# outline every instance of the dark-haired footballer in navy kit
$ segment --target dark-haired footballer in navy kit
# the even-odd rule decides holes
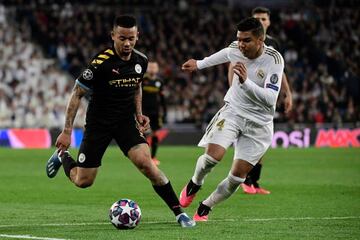
[[[166,203],[173,212],[178,223],[183,227],[195,227],[195,222],[186,215],[180,206],[179,201],[168,179],[160,169],[155,165],[151,159],[149,147],[143,134],[150,127],[149,118],[142,113],[142,86],[143,76],[147,68],[148,60],[145,55],[134,48],[138,38],[138,30],[135,17],[129,16],[120,16],[115,18],[111,35],[113,42],[113,47],[105,49],[96,55],[90,62],[88,66],[77,79],[66,110],[66,116],[64,128],[58,137],[56,143],[57,150],[47,162],[46,169],[48,177],[54,178],[62,164],[66,175],[77,187],[84,188],[91,186],[95,180],[104,153],[110,142],[114,139],[122,151],[133,163],[151,182],[155,191]],[[86,94],[90,94],[84,135],[76,162],[67,150],[70,145],[73,124],[81,99]]]

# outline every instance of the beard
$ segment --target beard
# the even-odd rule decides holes
[[[131,49],[130,51],[123,51],[121,52],[121,56],[127,57],[128,56],[132,53]]]
[[[121,46],[114,45],[114,47],[117,53],[120,57],[129,57],[131,55],[133,48],[131,47],[125,48]]]

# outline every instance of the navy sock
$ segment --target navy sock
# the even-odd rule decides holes
[[[259,181],[261,173],[262,166],[263,165],[259,163],[257,164],[253,167],[253,168],[250,173],[251,173],[251,180],[255,187],[259,187],[258,181]]]
[[[158,146],[158,137],[154,135],[152,138],[151,151],[151,156],[153,159],[156,155],[157,150]]]
[[[153,187],[156,192],[165,202],[168,206],[173,212],[175,216],[179,215],[179,214],[183,213],[182,209],[181,209],[179,201],[171,185],[170,181],[166,184],[161,186],[157,186],[153,185]]]
[[[77,164],[74,160],[70,155],[68,152],[64,152],[62,156],[61,157],[62,164],[64,169],[64,171],[67,177],[70,179],[70,173],[71,169],[77,166]]]
[[[211,208],[205,205],[201,202],[200,203],[200,204],[197,210],[197,214],[200,216],[208,215],[211,210]]]

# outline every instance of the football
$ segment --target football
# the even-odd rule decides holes
[[[141,210],[139,206],[135,201],[128,199],[122,199],[120,200],[115,202],[111,207],[109,211],[109,215],[111,223],[118,229],[132,229],[136,227],[139,223],[141,219]]]

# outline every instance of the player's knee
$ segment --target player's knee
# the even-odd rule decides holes
[[[74,184],[78,187],[81,188],[85,188],[89,187],[94,183],[94,179],[88,178],[78,178],[78,180],[77,178],[75,182],[74,180]]]
[[[214,159],[218,161],[222,161],[221,160],[225,154],[226,150],[222,146],[215,144],[209,144],[206,150],[206,154],[210,156]]]
[[[138,163],[137,167],[143,174],[147,176],[151,176],[153,172],[154,168],[152,161],[151,162],[150,157],[146,156],[143,156]]]

